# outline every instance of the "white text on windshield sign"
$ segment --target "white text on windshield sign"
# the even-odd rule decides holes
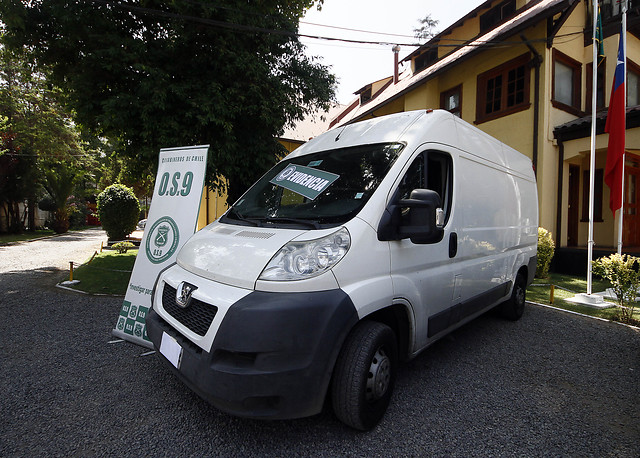
[[[312,200],[313,200],[335,181],[341,176],[329,172],[299,165],[290,164],[269,182],[290,190]]]

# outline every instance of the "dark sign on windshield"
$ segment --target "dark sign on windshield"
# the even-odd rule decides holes
[[[270,183],[277,185],[313,200],[335,181],[340,177],[339,175],[309,167],[294,164],[290,164],[270,181]]]

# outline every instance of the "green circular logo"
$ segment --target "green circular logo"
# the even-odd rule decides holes
[[[179,232],[178,227],[174,220],[167,216],[160,218],[153,224],[148,233],[145,246],[146,255],[151,262],[155,264],[159,264],[170,258],[176,251],[179,241]]]

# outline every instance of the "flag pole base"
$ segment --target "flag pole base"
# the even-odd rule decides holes
[[[584,293],[580,293],[570,298],[564,299],[567,301],[575,304],[582,305],[598,309],[603,309],[613,307],[617,304],[605,301],[602,293],[590,294]]]

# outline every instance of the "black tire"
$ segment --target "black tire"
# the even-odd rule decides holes
[[[526,299],[526,281],[524,277],[520,272],[516,276],[511,297],[506,301],[500,305],[500,311],[502,316],[507,319],[513,321],[519,320],[523,315]]]
[[[351,332],[344,343],[337,361],[332,381],[332,401],[334,413],[344,423],[356,429],[365,431],[373,428],[382,418],[389,404],[395,381],[398,362],[396,337],[391,328],[378,322],[364,321],[357,325]]]

